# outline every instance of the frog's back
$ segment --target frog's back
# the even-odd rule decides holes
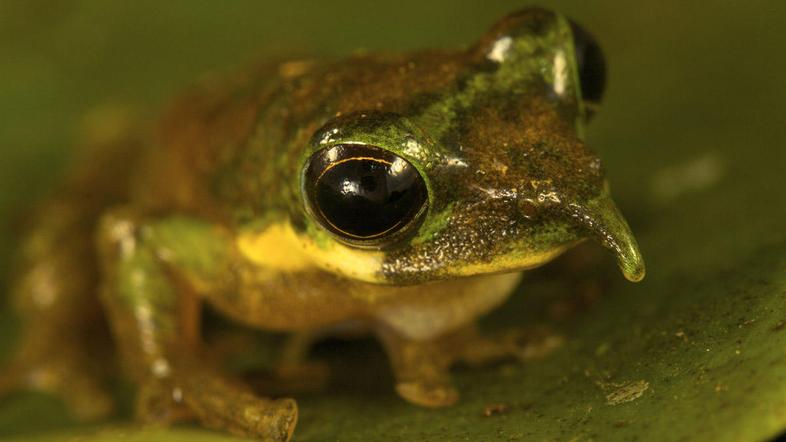
[[[162,118],[148,156],[132,187],[133,204],[155,211],[178,211],[197,214],[204,218],[229,221],[245,214],[250,217],[268,213],[284,213],[297,206],[297,177],[303,154],[313,134],[328,120],[337,115],[381,109],[403,112],[454,85],[460,62],[456,52],[424,52],[408,55],[358,55],[348,60],[311,60],[270,63],[224,77],[208,78],[174,103]]]
[[[130,183],[130,203],[141,211],[158,212],[164,211],[193,213],[212,218],[221,216],[212,182],[217,171],[227,166],[228,162],[243,145],[254,129],[257,113],[268,104],[278,86],[277,73],[280,68],[280,63],[267,63],[250,70],[224,75],[209,76],[193,86],[170,105],[159,120],[141,157],[141,161]]]

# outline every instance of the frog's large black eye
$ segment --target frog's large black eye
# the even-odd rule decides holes
[[[599,104],[603,96],[606,80],[606,65],[604,56],[600,47],[592,36],[583,28],[575,22],[570,21],[573,37],[577,65],[579,73],[581,90],[583,99],[591,104]]]
[[[323,226],[340,238],[357,245],[376,245],[388,238],[396,237],[413,226],[425,211],[428,195],[425,183],[418,171],[406,160],[384,149],[366,145],[340,145],[321,150],[312,155],[304,171],[304,194],[310,211]]]

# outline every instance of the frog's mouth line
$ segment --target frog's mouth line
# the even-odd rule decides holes
[[[633,282],[639,282],[644,278],[646,271],[644,262],[637,243],[627,223],[608,194],[605,192],[598,197],[582,204],[572,203],[567,205],[565,209],[567,213],[581,229],[589,233],[589,236],[597,241],[615,254],[618,264],[625,278]]]

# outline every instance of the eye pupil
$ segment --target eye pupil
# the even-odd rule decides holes
[[[575,22],[570,21],[574,43],[576,60],[578,68],[583,99],[586,101],[597,104],[601,102],[604,93],[606,80],[606,67],[605,58],[599,45],[589,32]]]
[[[312,212],[325,227],[340,237],[352,241],[374,240],[398,233],[419,216],[427,200],[427,191],[422,177],[412,165],[389,151],[371,146],[359,145],[341,145],[315,152],[306,168],[304,177],[305,195]]]
[[[361,185],[363,189],[367,192],[372,192],[377,188],[377,184],[376,180],[374,176],[366,175],[368,176],[363,176],[361,180]]]

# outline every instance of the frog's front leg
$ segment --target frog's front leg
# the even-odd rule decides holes
[[[290,438],[297,419],[297,407],[292,399],[273,400],[257,397],[246,387],[220,374],[207,358],[200,356],[198,323],[199,317],[198,294],[230,290],[234,287],[233,274],[234,250],[229,233],[209,224],[187,217],[170,217],[162,219],[144,219],[122,209],[106,215],[102,220],[99,239],[104,278],[102,297],[127,370],[140,386],[137,402],[137,415],[142,421],[167,424],[186,413],[195,416],[207,426],[266,440],[286,441]]]
[[[431,339],[417,339],[407,338],[401,331],[385,326],[377,328],[377,335],[388,353],[396,379],[396,391],[404,399],[415,404],[428,407],[440,407],[452,405],[459,399],[458,391],[451,385],[449,371],[452,365],[459,363],[477,366],[493,363],[508,359],[527,361],[546,356],[562,344],[562,337],[555,335],[544,329],[525,329],[515,328],[487,336],[480,333],[474,324],[471,324]]]
[[[449,368],[455,359],[453,354],[445,344],[451,338],[439,338],[428,340],[417,340],[408,338],[391,328],[381,326],[376,329],[377,336],[383,345],[388,355],[396,381],[396,391],[402,398],[414,404],[432,408],[448,406],[454,404],[460,397],[450,380]]]

